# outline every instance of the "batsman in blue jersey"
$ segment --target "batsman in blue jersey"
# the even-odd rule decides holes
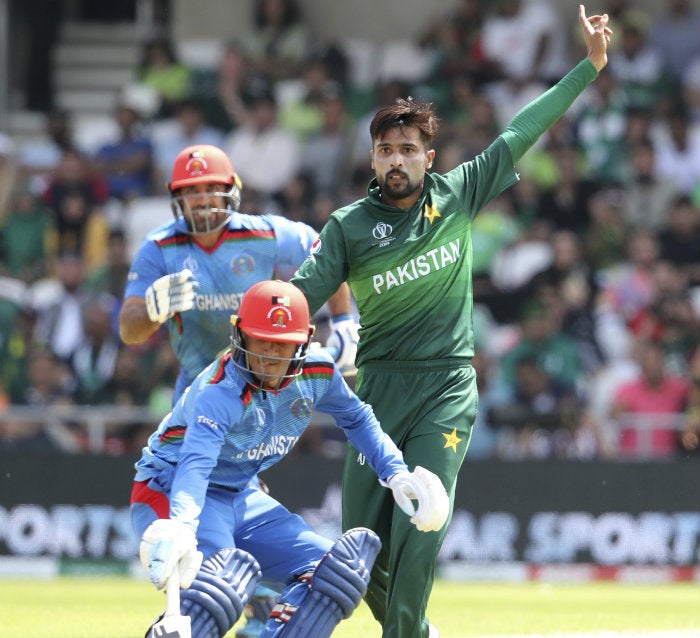
[[[328,638],[339,621],[348,617],[362,600],[380,544],[375,533],[366,528],[351,529],[334,541],[317,534],[300,516],[293,514],[266,492],[250,485],[252,479],[288,454],[308,426],[313,408],[331,415],[419,530],[429,532],[443,527],[450,502],[439,478],[419,466],[410,473],[397,447],[382,430],[370,406],[361,401],[347,385],[329,353],[320,348],[308,350],[313,331],[306,297],[289,282],[271,280],[256,283],[243,295],[238,314],[231,317],[231,346],[202,371],[153,433],[138,462],[131,501],[132,522],[141,540],[140,557],[154,584],[161,589],[175,573],[181,588],[181,615],[190,617],[192,634],[200,638],[222,638],[234,625],[261,578],[279,584],[282,594],[262,629],[262,638]]]
[[[241,183],[228,156],[219,148],[209,145],[197,145],[182,149],[176,158],[168,186],[174,219],[150,232],[142,243],[131,265],[119,320],[121,338],[127,344],[145,343],[163,324],[167,325],[172,346],[180,365],[173,398],[174,403],[202,369],[211,362],[229,338],[229,316],[238,310],[244,292],[255,282],[272,278],[288,279],[308,255],[317,234],[310,226],[273,215],[249,215],[239,212]],[[344,284],[329,301],[332,333],[326,345],[332,347],[342,372],[353,372],[358,337],[356,324],[352,316],[349,288]],[[251,601],[252,619],[238,634],[238,638],[253,638],[258,635],[268,611],[276,599],[276,593],[262,586]]]
[[[255,282],[273,278],[288,279],[308,255],[317,234],[311,226],[274,215],[249,215],[239,212],[241,183],[227,155],[219,148],[208,144],[183,148],[174,162],[169,188],[174,220],[151,231],[142,243],[131,265],[119,320],[121,338],[127,344],[143,343],[166,323],[172,345],[181,367],[174,395],[175,400],[229,340],[229,314],[237,312],[244,292]],[[352,318],[349,288],[343,286],[329,301],[333,332],[328,344],[335,346],[339,366],[343,369],[353,367],[357,341],[356,324]]]

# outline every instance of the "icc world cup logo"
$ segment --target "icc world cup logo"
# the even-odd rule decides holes
[[[374,238],[378,240],[382,240],[388,238],[392,234],[393,230],[392,225],[382,222],[377,223],[372,232]]]

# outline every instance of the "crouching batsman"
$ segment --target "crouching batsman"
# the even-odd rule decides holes
[[[180,586],[179,613],[166,612],[148,631],[147,637],[192,635],[196,638],[222,638],[238,620],[260,580],[280,586],[282,597],[269,612],[262,638],[327,638],[341,620],[350,616],[362,599],[381,543],[374,532],[365,528],[350,529],[334,542],[316,533],[306,522],[252,483],[257,475],[283,458],[300,438],[309,423],[313,408],[331,415],[360,452],[420,531],[438,531],[446,522],[449,504],[445,489],[436,475],[418,466],[410,472],[397,447],[381,429],[372,410],[349,389],[329,354],[308,347],[314,330],[305,297],[294,285],[280,281],[263,281],[253,285],[244,296],[237,316],[232,316],[232,346],[202,371],[153,433],[138,462],[131,500],[132,523],[141,540],[139,556],[156,588],[168,587],[168,602],[172,600],[170,588]],[[167,624],[169,614],[188,622]]]

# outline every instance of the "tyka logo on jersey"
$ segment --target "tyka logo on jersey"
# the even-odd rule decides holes
[[[384,222],[378,222],[372,230],[372,235],[377,241],[376,245],[379,247],[383,247],[389,245],[395,238],[391,236],[393,232],[393,228],[391,225]]]

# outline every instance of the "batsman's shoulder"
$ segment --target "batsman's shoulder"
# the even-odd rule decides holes
[[[299,378],[302,382],[310,382],[315,385],[320,384],[324,387],[331,382],[337,371],[334,361],[330,353],[324,347],[314,346],[309,352],[302,366]]]
[[[323,364],[332,365],[334,364],[334,360],[330,352],[318,342],[315,342],[310,345],[306,359],[303,368],[308,364],[310,365]]]
[[[150,241],[156,243],[172,237],[179,233],[178,231],[175,220],[170,220],[159,225],[148,232],[145,237],[145,241]]]

